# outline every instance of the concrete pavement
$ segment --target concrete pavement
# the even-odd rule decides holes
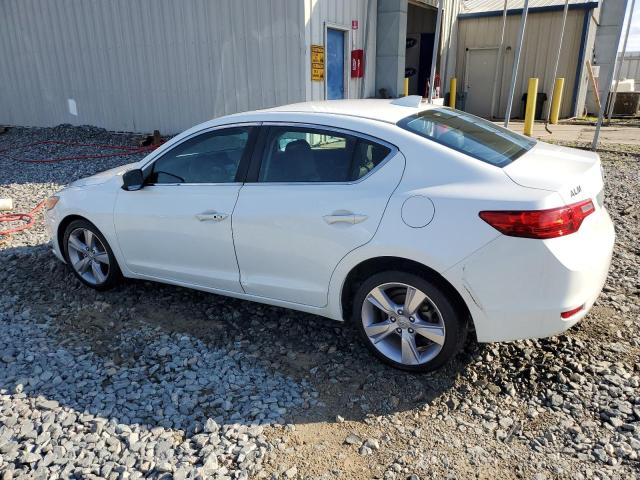
[[[545,141],[550,140],[584,142],[592,142],[596,126],[564,124],[550,125],[548,126],[552,133],[547,132],[544,127],[544,123],[538,121],[534,124],[533,137]],[[603,126],[600,132],[600,143],[610,143],[634,145],[640,145],[640,128],[633,127]],[[508,128],[522,134],[524,124],[520,121],[511,121]],[[502,125],[503,121],[498,123]]]

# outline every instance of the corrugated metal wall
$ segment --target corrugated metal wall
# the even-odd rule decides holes
[[[288,0],[57,0],[0,0],[0,123],[7,124],[48,126],[63,123],[98,125],[112,130],[143,131],[159,129],[164,133],[174,133],[200,122],[223,114],[305,100],[305,43],[304,2]],[[70,113],[68,99],[73,99],[77,107],[77,116]]]
[[[621,66],[619,78],[622,79],[635,79],[635,90],[640,92],[640,52],[627,52],[624,57]]]
[[[365,98],[375,95],[376,23],[377,0],[304,0],[306,33],[305,65],[306,93],[306,100],[325,100],[325,81],[311,81],[311,70],[310,45],[325,45],[325,27],[327,23],[347,30],[349,36],[348,51],[359,49],[364,49],[364,78],[351,78],[348,70],[350,59],[349,57],[344,65],[347,70],[347,98]],[[358,20],[358,29],[352,29],[352,20]]]
[[[562,11],[556,12],[532,13],[528,17],[514,100],[512,116],[516,117],[520,116],[521,97],[526,91],[529,77],[539,77],[539,91],[547,94],[550,100],[554,81],[552,77],[562,21]],[[585,16],[585,10],[569,10],[567,18],[558,72],[558,76],[565,78],[561,115],[565,117],[572,116],[573,94]],[[463,18],[458,20],[457,68],[456,75],[460,82],[464,82],[466,63],[466,49],[477,47],[498,47],[502,25],[502,16]],[[496,115],[501,117],[505,115],[509,88],[519,29],[520,15],[508,15],[505,34],[505,49],[504,61],[499,77]]]

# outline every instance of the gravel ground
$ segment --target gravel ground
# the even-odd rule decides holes
[[[148,282],[130,281],[105,294],[85,288],[50,254],[43,225],[0,241],[0,479],[23,478],[383,478],[387,479],[464,478],[640,478],[640,340],[639,229],[640,197],[638,181],[639,148],[603,144],[608,208],[616,224],[617,240],[611,273],[603,294],[587,318],[564,335],[548,339],[479,346],[471,340],[452,365],[436,373],[418,376],[395,371],[373,360],[356,339],[353,329],[311,315]],[[139,158],[127,156],[79,162],[28,165],[0,156],[0,197],[13,196],[17,211],[26,211],[67,182]],[[45,139],[116,145],[137,145],[138,137],[109,133],[99,129],[62,126],[50,129],[13,129],[0,136],[0,150]],[[13,152],[14,158],[40,158],[95,153],[96,149],[47,145]]]

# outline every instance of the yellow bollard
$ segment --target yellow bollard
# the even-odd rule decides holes
[[[408,96],[409,92],[409,78],[404,78],[404,90],[403,92],[404,96]]]
[[[529,78],[528,84],[527,99],[525,113],[524,131],[523,133],[528,136],[532,136],[532,132],[533,128],[535,113],[536,102],[538,82],[538,78]]]
[[[452,77],[450,80],[450,88],[449,103],[449,107],[450,107],[455,109],[456,105],[457,83],[456,77]]]
[[[550,114],[550,118],[549,120],[551,124],[557,124],[559,119],[564,83],[564,78],[556,78],[555,82],[552,99],[551,109]]]

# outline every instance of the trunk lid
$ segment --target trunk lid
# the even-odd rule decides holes
[[[526,187],[558,192],[566,204],[576,203],[582,200],[592,199],[602,206],[602,197],[603,181],[601,163],[598,155],[591,152],[539,142],[529,151],[502,169],[516,184]]]

